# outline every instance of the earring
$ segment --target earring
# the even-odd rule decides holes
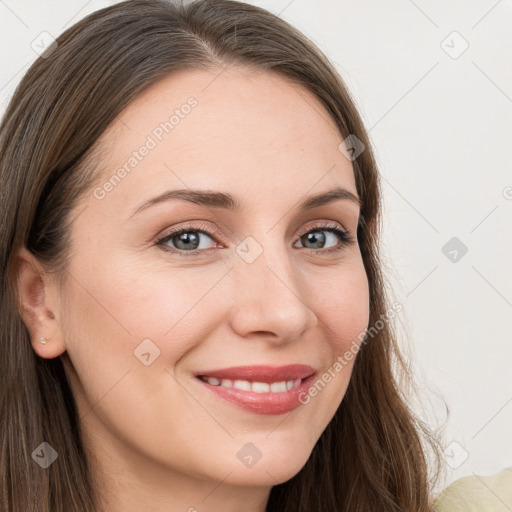
[[[44,336],[42,336],[39,340],[40,343],[45,344],[47,343],[48,339]]]

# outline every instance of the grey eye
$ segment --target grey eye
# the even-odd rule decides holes
[[[170,246],[175,249],[186,251],[208,249],[208,242],[202,242],[201,238],[206,237],[213,241],[212,237],[204,231],[187,229],[188,230],[183,230],[177,233],[173,233],[165,237],[162,241],[162,245],[168,245],[168,242],[172,242]]]
[[[303,235],[299,239],[303,247],[307,248],[316,249],[322,249],[326,248],[326,243],[329,239],[332,243],[331,247],[336,245],[340,237],[333,232],[329,230],[325,229],[314,229]],[[310,246],[305,244],[312,244]]]

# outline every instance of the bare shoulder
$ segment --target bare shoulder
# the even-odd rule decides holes
[[[471,475],[463,477],[455,481],[443,490],[434,503],[434,512],[510,512],[512,509],[512,467],[509,467],[494,475],[490,476]]]

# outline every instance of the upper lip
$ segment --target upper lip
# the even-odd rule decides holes
[[[308,365],[298,364],[291,364],[283,366],[268,366],[264,365],[231,367],[222,369],[212,370],[202,372],[196,375],[198,377],[212,377],[220,380],[224,379],[237,380],[244,380],[254,382],[270,383],[300,379],[304,379],[314,374],[315,372],[314,368]]]

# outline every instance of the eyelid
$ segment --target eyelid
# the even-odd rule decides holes
[[[313,224],[309,224],[299,232],[298,236],[299,238],[310,231],[316,228],[328,230],[329,228],[336,229],[343,231],[348,235],[351,233],[346,229],[339,223],[334,221],[324,220],[325,221],[319,220],[321,221],[314,221]]]
[[[218,238],[222,238],[222,235],[218,229],[209,224],[201,223],[203,221],[191,221],[190,223],[186,223],[183,225],[169,229],[168,231],[158,237],[160,240],[167,237],[171,235],[175,236],[177,232],[178,233],[184,230],[186,230],[202,232],[210,236],[214,236]],[[194,224],[191,223],[194,222]]]

